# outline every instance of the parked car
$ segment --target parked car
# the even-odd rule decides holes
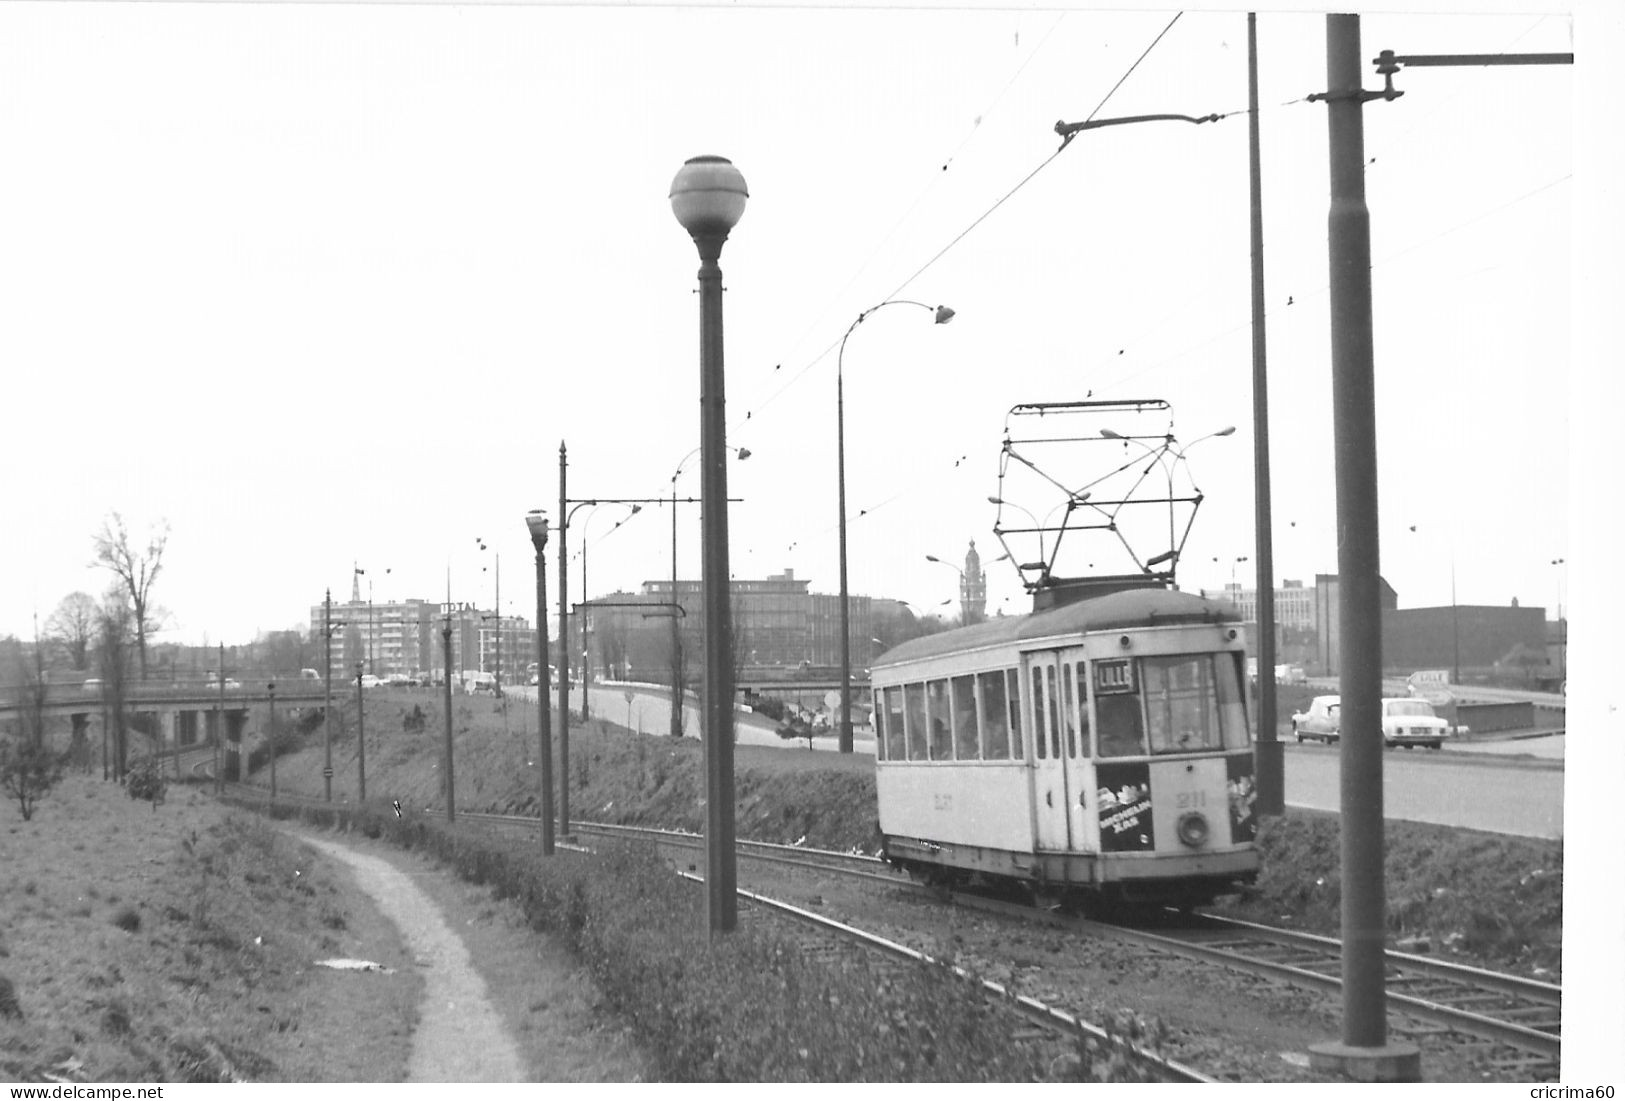
[[[1389,747],[1402,746],[1409,748],[1420,745],[1439,750],[1444,740],[1452,734],[1448,721],[1435,715],[1431,704],[1425,700],[1413,698],[1392,698],[1382,700],[1382,727],[1385,746]]]
[[[101,692],[103,681],[99,678],[89,678],[84,682],[83,687],[85,691],[94,692]]]
[[[372,674],[365,674],[360,677],[360,684],[363,689],[370,689],[379,687],[386,683],[378,677]]]
[[[1293,714],[1291,718],[1293,733],[1299,743],[1309,739],[1318,739],[1330,745],[1339,738],[1340,710],[1340,696],[1330,695],[1314,697],[1306,711]]]

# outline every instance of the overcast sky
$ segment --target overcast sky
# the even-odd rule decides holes
[[[495,554],[505,559],[504,610],[528,615],[534,606],[526,510],[558,511],[558,448],[568,443],[570,497],[661,497],[699,437],[696,253],[666,199],[673,174],[690,155],[727,155],[747,177],[751,200],[724,253],[729,442],[753,453],[730,467],[732,568],[736,578],[793,570],[817,591],[837,590],[835,348],[860,311],[897,297],[956,309],[947,327],[908,306],[882,310],[852,334],[844,354],[851,589],[937,611],[958,580],[926,554],[959,563],[971,539],[991,561],[1000,494],[1007,528],[1051,509],[1041,487],[998,478],[1008,411],[1017,403],[1160,397],[1181,444],[1235,425],[1190,452],[1189,469],[1205,495],[1178,572],[1187,590],[1251,580],[1254,541],[1245,15],[1238,11],[723,9],[690,7],[19,3],[0,6],[0,142],[13,168],[1,179],[0,324],[11,460],[0,554],[0,631],[27,636],[70,591],[101,592],[107,576],[90,569],[92,534],[109,512],[172,529],[156,599],[169,613],[164,639],[233,642],[300,623],[326,587],[347,596],[353,563],[367,570],[375,599],[445,596],[492,603]],[[1383,572],[1407,607],[1461,602],[1552,606],[1567,599],[1570,398],[1576,71],[1569,67],[1404,70],[1401,98],[1365,109],[1373,266]],[[1336,571],[1327,258],[1327,138],[1324,16],[1267,11],[1259,24],[1276,577]],[[1525,11],[1515,14],[1367,14],[1362,55],[1576,50],[1573,19]],[[589,540],[594,593],[670,575],[670,510],[575,512],[567,546]],[[1059,155],[1055,121],[1167,112],[1228,117],[1203,125],[1163,122],[1085,132]],[[1084,484],[1125,453],[1094,444],[1047,458],[1066,484]],[[1020,578],[1007,560],[990,566],[990,610],[1025,611]],[[1072,539],[1059,573],[1122,567],[1107,545]],[[698,509],[682,508],[678,571],[698,575]],[[695,457],[677,488],[698,495]],[[1124,426],[1098,417],[1065,430]]]

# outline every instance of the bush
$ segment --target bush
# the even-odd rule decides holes
[[[154,757],[147,757],[137,762],[127,773],[124,782],[127,790],[131,798],[148,800],[152,803],[154,811],[159,803],[163,802],[167,788],[167,781],[163,774],[161,761]]]
[[[0,741],[0,789],[17,801],[24,821],[30,820],[39,798],[59,782],[63,772],[61,760],[52,754],[43,744],[28,742],[18,745]]]

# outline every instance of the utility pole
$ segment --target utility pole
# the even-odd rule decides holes
[[[358,714],[358,803],[365,803],[365,763],[363,677],[363,667],[361,662],[357,662],[356,674]]]
[[[1420,1050],[1411,1043],[1390,1043],[1387,1032],[1385,978],[1386,898],[1384,868],[1381,620],[1369,216],[1364,185],[1363,107],[1365,100],[1383,95],[1362,90],[1359,15],[1327,15],[1327,92],[1319,96],[1328,108],[1331,196],[1328,222],[1338,559],[1341,722],[1340,761],[1343,1026],[1341,1041],[1310,1045],[1312,1066],[1364,1081],[1421,1081]]]
[[[1277,704],[1273,671],[1276,664],[1270,461],[1268,433],[1268,397],[1266,363],[1265,292],[1261,180],[1256,13],[1248,13],[1249,143],[1254,450],[1257,659],[1258,663],[1258,725],[1255,749],[1256,813],[1279,816],[1284,813],[1284,761],[1277,731]]]
[[[331,591],[329,587],[325,592],[324,611],[324,636],[325,648],[323,725],[324,735],[324,800],[331,803],[332,757],[331,714],[332,706],[331,677],[332,664],[331,647],[332,626],[331,617]]]
[[[569,769],[569,730],[570,650],[567,561],[566,546],[569,516],[567,494],[567,444],[561,440],[559,451],[559,535],[558,557],[560,642],[558,716],[559,769],[558,788],[559,837],[568,840],[570,836],[569,791],[571,781]]]
[[[453,731],[452,688],[450,672],[452,661],[452,629],[450,621],[449,591],[447,613],[442,632],[443,652],[447,670],[444,688],[445,725],[444,772],[447,822],[454,822],[455,816],[453,753]]]

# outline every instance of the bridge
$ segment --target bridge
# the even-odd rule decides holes
[[[235,777],[242,736],[253,707],[269,708],[274,683],[277,709],[324,705],[326,690],[322,682],[292,676],[235,687],[204,684],[157,684],[136,682],[126,686],[122,704],[129,723],[154,740],[156,752],[167,754],[213,743],[219,734],[226,775]],[[110,721],[104,686],[80,684],[48,684],[43,710],[46,718],[68,718],[74,744],[106,737]],[[0,688],[0,730],[20,728],[25,712],[32,707],[27,687],[13,685]],[[334,684],[335,699],[345,700],[347,684]],[[100,729],[92,739],[92,728]]]

